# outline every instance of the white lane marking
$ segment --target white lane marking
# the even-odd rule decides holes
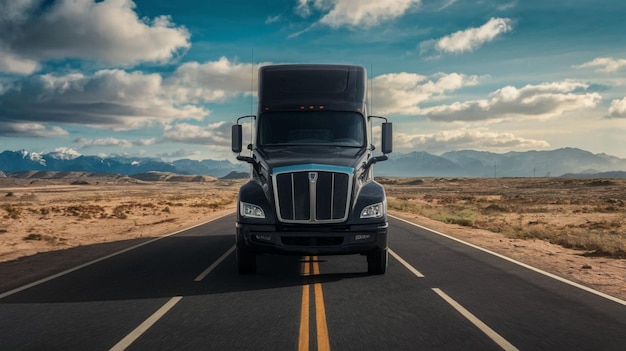
[[[52,280],[89,266],[127,252],[136,249],[140,247],[182,232],[188,230],[198,227],[217,220],[232,214],[233,213],[227,213],[227,214],[187,228],[182,229],[172,233],[167,234],[122,250],[97,259],[66,270],[56,274],[47,277],[0,294],[0,299],[4,298],[30,288]]]
[[[527,264],[520,262],[508,257],[489,250],[454,237],[436,231],[431,229],[389,214],[388,216],[398,220],[417,227],[447,238],[456,241],[460,243],[482,251],[528,269],[551,278],[580,289],[620,304],[626,306],[626,301],[620,299],[610,295],[603,293],[591,288],[551,273],[542,270]]]
[[[196,282],[202,281],[203,279],[235,250],[236,249],[236,245],[234,245],[227,251],[196,278],[193,280]]]
[[[182,296],[173,297],[153,314],[119,342],[108,351],[123,351],[135,341],[151,327],[182,299]]]
[[[518,349],[484,323],[476,317],[470,312],[461,305],[438,288],[431,288],[436,293],[449,304],[454,308],[462,315],[478,328],[501,347],[503,350],[510,351],[514,351],[518,350]]]
[[[416,276],[419,278],[423,278],[425,276],[407,262],[398,255],[392,250],[389,248],[388,250],[391,255],[403,265]]]

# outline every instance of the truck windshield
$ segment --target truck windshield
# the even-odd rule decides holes
[[[365,126],[363,116],[355,112],[333,111],[304,111],[302,112],[267,112],[262,114],[258,121],[258,136],[257,141],[259,146],[300,145],[322,145],[352,147],[365,147]]]

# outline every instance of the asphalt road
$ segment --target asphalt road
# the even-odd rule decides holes
[[[0,294],[0,350],[422,350],[626,350],[626,303],[617,299],[611,300],[489,253],[396,219],[390,219],[390,263],[386,275],[368,276],[365,256],[302,257],[260,256],[257,276],[240,276],[236,273],[234,253],[234,216],[230,215],[107,258],[30,287]]]

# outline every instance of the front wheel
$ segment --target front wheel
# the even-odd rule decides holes
[[[387,248],[383,249],[380,249],[373,252],[367,254],[368,274],[375,275],[380,275],[385,274],[388,261],[388,249]]]
[[[238,274],[256,274],[256,254],[241,248],[237,248],[236,252],[237,264]]]

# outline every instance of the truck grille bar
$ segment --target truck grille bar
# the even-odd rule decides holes
[[[274,195],[279,220],[284,223],[306,223],[310,224],[337,223],[345,221],[349,214],[352,186],[353,168],[311,164],[275,168],[273,179]]]

